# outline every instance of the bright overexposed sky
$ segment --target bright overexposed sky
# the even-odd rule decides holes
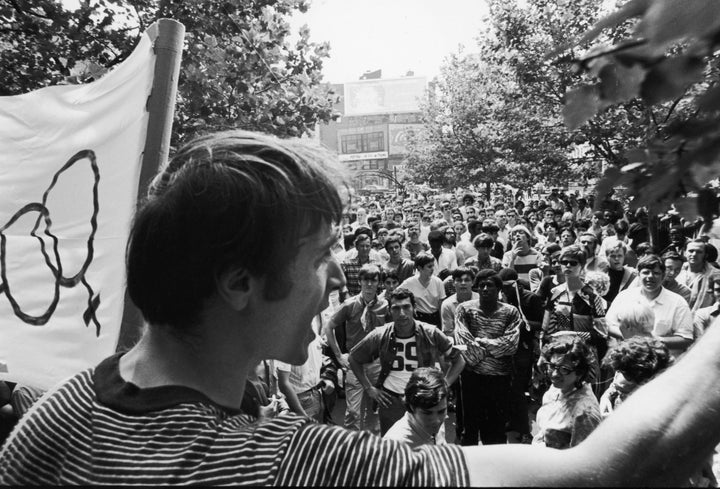
[[[291,23],[296,29],[303,24],[308,24],[311,40],[317,42],[328,41],[331,46],[329,59],[325,60],[323,68],[324,82],[339,83],[357,80],[365,71],[382,69],[382,78],[393,78],[404,76],[407,71],[414,71],[415,75],[431,78],[438,74],[442,60],[449,54],[458,50],[458,45],[464,45],[466,51],[473,51],[476,44],[474,40],[483,26],[488,10],[484,0],[313,0],[307,13],[294,15]]]
[[[443,59],[449,54],[457,51],[459,45],[463,45],[466,51],[473,51],[476,45],[475,38],[483,27],[488,10],[485,0],[311,0],[311,6],[307,13],[296,13],[290,20],[295,33],[304,24],[309,25],[312,42],[330,42],[330,58],[325,60],[323,68],[324,82],[339,83],[357,80],[364,72],[382,69],[382,78],[395,78],[403,76],[410,70],[417,76],[426,76],[430,78],[438,74]],[[61,0],[66,8],[75,9],[79,8],[79,0]]]

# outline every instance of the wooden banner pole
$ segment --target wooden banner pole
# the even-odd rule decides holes
[[[148,125],[138,189],[138,204],[145,199],[149,184],[158,171],[166,162],[169,155],[170,143],[185,29],[183,24],[171,19],[159,19],[157,23],[158,33],[154,43],[154,51],[156,55],[152,92],[148,100],[147,109],[149,113]],[[142,333],[142,316],[125,291],[125,297],[123,315],[117,349],[127,349],[135,343]]]

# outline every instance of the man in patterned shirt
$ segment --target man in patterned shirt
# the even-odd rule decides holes
[[[133,349],[116,354],[48,391],[21,420],[0,451],[0,485],[160,485],[423,486],[543,485],[547,486],[672,485],[683,484],[720,441],[720,391],[716,386],[720,368],[720,328],[710,327],[682,361],[636,391],[623,408],[606,420],[579,446],[563,451],[516,445],[490,447],[426,446],[416,452],[398,442],[384,441],[372,434],[319,424],[293,413],[260,420],[241,411],[247,375],[262,359],[272,358],[293,364],[304,363],[312,336],[311,319],[327,307],[330,292],[344,285],[344,275],[332,251],[345,202],[337,188],[349,188],[335,157],[308,141],[277,139],[238,130],[204,136],[182,147],[155,180],[134,221],[127,253],[128,291],[148,325]]]
[[[345,275],[347,294],[350,296],[357,296],[361,291],[361,287],[358,273],[362,266],[371,263],[380,267],[381,264],[372,260],[371,255],[371,237],[365,234],[358,234],[354,240],[354,246],[357,251],[357,255],[353,257],[345,259],[342,263],[342,269]]]
[[[475,288],[480,295],[479,299],[459,303],[456,310],[456,322],[471,332],[484,352],[484,356],[477,365],[467,365],[461,376],[464,428],[462,445],[478,445],[478,430],[483,445],[502,444],[506,442],[505,430],[509,417],[513,357],[518,347],[521,317],[516,308],[498,301],[498,297],[503,285],[502,281],[495,270],[483,269],[475,276]]]

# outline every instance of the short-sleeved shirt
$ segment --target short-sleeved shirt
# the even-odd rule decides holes
[[[694,317],[693,321],[694,329],[694,339],[698,339],[706,331],[709,326],[715,322],[720,315],[720,301],[714,304],[705,308],[701,308],[694,312]]]
[[[524,255],[516,255],[513,261],[513,251],[508,251],[503,255],[502,266],[514,269],[517,273],[519,279],[523,279],[529,282],[529,272],[531,269],[539,267],[542,261],[541,255],[535,250],[531,248],[528,254]]]
[[[600,423],[602,419],[600,413],[599,404],[588,383],[584,383],[581,387],[565,394],[552,385],[543,397],[543,404],[538,411],[536,417],[539,430],[533,440],[533,444],[546,446],[551,448],[564,449],[576,446],[586,438]]]
[[[289,381],[294,393],[299,394],[307,391],[318,385],[321,379],[321,370],[323,361],[322,348],[322,343],[320,337],[316,335],[315,338],[308,347],[308,357],[305,363],[301,365],[292,365],[276,360],[275,365],[278,371],[289,372]]]
[[[622,311],[634,308],[641,304],[647,304],[653,311],[656,318],[652,334],[659,337],[677,336],[693,341],[693,318],[692,313],[685,299],[678,295],[663,288],[659,295],[653,300],[648,300],[642,293],[642,287],[631,287],[618,294],[606,314],[606,320],[608,328],[619,327],[618,314]],[[682,352],[670,350],[674,356]]]
[[[402,443],[385,441],[367,432],[348,431],[342,428],[314,423],[310,418],[289,414],[263,421],[237,411],[219,406],[198,391],[183,386],[167,386],[143,389],[124,381],[120,375],[118,364],[121,354],[115,354],[93,369],[80,373],[39,401],[22,419],[0,452],[0,485],[97,485],[106,484],[169,485],[192,484],[200,485],[371,486],[413,485],[427,487],[469,485],[469,474],[461,448],[455,445],[428,447],[414,451]]]
[[[409,278],[400,284],[398,288],[405,288],[411,291],[415,298],[416,310],[422,313],[431,314],[439,311],[441,304],[445,297],[445,289],[442,281],[436,276],[432,276],[427,287],[424,287],[420,282],[417,275]]]
[[[347,299],[343,302],[332,317],[331,321],[339,327],[345,327],[345,348],[340,345],[342,351],[349,351],[363,338],[369,333],[362,325],[361,318],[365,310],[366,304],[361,294]],[[385,318],[388,312],[388,304],[385,298],[379,296],[376,303],[371,309],[372,312],[376,317],[379,326],[385,323]]]

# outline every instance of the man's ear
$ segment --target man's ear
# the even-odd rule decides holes
[[[236,311],[243,310],[248,304],[253,293],[257,292],[258,283],[250,274],[246,269],[239,267],[232,267],[216,276],[216,284],[219,296]]]

